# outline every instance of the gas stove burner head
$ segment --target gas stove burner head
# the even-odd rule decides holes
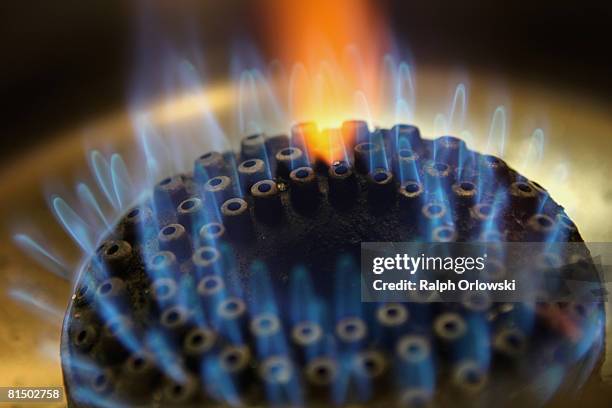
[[[160,406],[242,405],[247,406],[317,406],[363,404],[370,406],[425,406],[433,403],[445,406],[495,401],[499,392],[523,390],[544,361],[554,362],[553,350],[579,347],[544,314],[533,311],[541,307],[566,315],[579,306],[582,312],[577,324],[586,324],[592,305],[577,305],[502,303],[405,303],[363,304],[351,297],[359,283],[360,242],[439,241],[546,241],[554,228],[557,241],[583,242],[577,228],[541,186],[514,171],[502,159],[471,151],[462,140],[448,135],[432,140],[422,139],[418,128],[403,124],[370,132],[365,122],[351,121],[329,135],[338,141],[321,146],[313,143],[316,126],[310,123],[293,126],[291,137],[252,135],[243,139],[240,152],[209,152],[196,159],[193,174],[178,174],[158,182],[149,198],[127,212],[83,269],[65,319],[62,340],[62,362],[67,395],[72,406],[92,406],[104,401]],[[476,359],[465,339],[475,322],[481,323],[484,358]],[[531,330],[524,330],[524,319],[533,318]]]

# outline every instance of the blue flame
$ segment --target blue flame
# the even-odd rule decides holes
[[[304,266],[299,266],[293,269],[290,279],[290,302],[291,322],[294,324],[304,321],[319,321],[323,315],[321,314],[318,305],[318,301],[309,272]]]
[[[77,188],[77,193],[80,200],[92,214],[88,219],[98,219],[97,225],[103,224],[101,226],[102,229],[110,229],[110,224],[107,218],[104,214],[90,187],[85,183],[78,183]]]
[[[129,204],[133,190],[133,186],[130,179],[126,166],[121,156],[115,153],[111,157],[111,179],[116,198],[118,209],[123,209]]]
[[[43,299],[34,295],[25,289],[13,288],[8,291],[9,296],[15,300],[27,305],[35,310],[40,312],[52,318],[54,322],[59,323],[63,320],[63,312],[55,306],[47,302]]]
[[[240,75],[239,86],[239,96],[238,103],[239,111],[240,135],[246,135],[262,133],[264,131],[262,114],[258,103],[253,103],[257,98],[258,93],[256,88],[255,79],[252,71],[246,70]]]
[[[529,165],[537,164],[541,163],[544,154],[545,138],[544,131],[540,128],[536,128],[533,132],[530,138],[528,148],[524,158],[523,166],[525,167]]]
[[[464,123],[467,111],[467,92],[466,87],[463,83],[459,83],[456,88],[451,104],[448,117],[448,128],[445,133],[455,130],[462,131],[464,128]]]
[[[145,341],[149,350],[155,355],[156,360],[159,364],[162,371],[169,377],[175,381],[183,384],[187,382],[187,376],[184,369],[179,364],[180,359],[178,359],[175,353],[174,347],[168,343],[168,339],[166,335],[159,331],[151,330],[146,335]]]
[[[495,110],[492,117],[488,135],[487,152],[495,154],[500,157],[504,157],[507,134],[507,117],[506,108],[503,106],[498,106]]]
[[[114,190],[113,181],[111,170],[107,160],[102,155],[99,151],[93,150],[90,154],[90,164],[99,187],[106,197],[108,201],[116,210],[120,209],[116,194]]]
[[[402,61],[399,65],[397,73],[397,88],[396,99],[397,103],[403,107],[401,111],[396,111],[396,122],[413,121],[416,97],[415,82],[413,76],[413,71],[408,63]]]
[[[212,358],[210,357],[205,359],[202,363],[201,369],[203,385],[206,390],[218,400],[233,407],[242,406],[243,404],[239,396],[233,380],[227,372],[221,368],[218,358]]]
[[[88,223],[84,220],[60,197],[54,197],[52,200],[52,205],[56,216],[64,228],[70,235],[78,245],[82,248],[84,252],[89,254],[94,251],[95,242],[94,233]]]
[[[14,240],[18,246],[49,271],[62,278],[67,280],[70,279],[72,273],[69,267],[56,255],[44,247],[27,234],[19,233],[14,236]]]

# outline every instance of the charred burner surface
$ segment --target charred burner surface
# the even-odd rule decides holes
[[[377,406],[471,405],[492,403],[501,389],[507,396],[529,383],[530,375],[555,361],[554,351],[578,346],[558,325],[557,319],[571,319],[578,326],[588,323],[589,309],[585,305],[523,304],[442,303],[438,304],[361,304],[359,300],[359,243],[367,241],[545,241],[555,234],[554,240],[582,242],[577,228],[541,186],[512,170],[502,159],[470,151],[462,140],[447,135],[433,140],[422,139],[417,128],[406,125],[369,132],[365,123],[354,121],[343,124],[341,158],[327,165],[309,144],[312,124],[296,125],[291,137],[254,135],[243,139],[240,154],[209,152],[196,159],[193,174],[180,174],[160,181],[151,197],[127,213],[83,270],[64,323],[62,362],[70,403],[81,407],[91,393],[107,400],[150,406],[243,405],[319,405],[361,403]],[[487,343],[479,347],[466,335],[479,323]],[[529,394],[517,393],[513,401],[529,400]],[[530,330],[523,329],[526,318],[534,320]]]

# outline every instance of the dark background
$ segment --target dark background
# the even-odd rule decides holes
[[[79,0],[27,1],[3,1],[0,10],[0,49],[2,60],[0,75],[0,96],[2,113],[0,147],[4,154],[16,154],[45,135],[82,122],[93,116],[119,108],[127,103],[132,71],[140,41],[159,41],[159,38],[135,35],[143,14],[137,2],[112,0]],[[390,14],[390,23],[399,40],[408,43],[417,64],[430,63],[493,69],[503,75],[526,77],[553,86],[576,89],[609,103],[611,99],[612,80],[611,75],[612,5],[587,1],[565,3],[557,1],[502,2],[469,0],[461,2],[429,0],[420,2],[388,1],[380,3]],[[198,10],[189,16],[197,23],[196,37],[202,45],[212,76],[227,74],[230,44],[237,32],[252,37],[257,44],[261,32],[254,18],[259,10],[256,2],[226,1],[200,1]]]

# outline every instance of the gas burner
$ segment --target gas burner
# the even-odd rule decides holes
[[[578,229],[543,187],[514,171],[502,159],[471,151],[461,139],[447,135],[433,140],[423,139],[417,127],[405,125],[370,132],[364,121],[349,121],[333,134],[337,141],[323,149],[310,143],[315,124],[294,125],[290,136],[251,135],[242,140],[240,152],[206,152],[195,161],[193,173],[173,175],[156,184],[151,195],[126,213],[83,269],[65,318],[62,340],[62,362],[66,390],[72,406],[85,406],[91,395],[104,395],[107,401],[156,406],[242,405],[247,406],[317,406],[363,404],[368,406],[493,405],[502,391],[514,404],[531,401],[530,381],[534,374],[560,363],[554,351],[580,348],[579,342],[559,327],[559,320],[571,320],[579,329],[588,327],[601,304],[493,303],[474,308],[474,303],[361,303],[359,261],[360,242],[439,241],[547,241],[554,229],[556,241],[583,242]],[[575,360],[563,362],[569,370],[581,371],[580,363],[600,350],[596,349]]]

